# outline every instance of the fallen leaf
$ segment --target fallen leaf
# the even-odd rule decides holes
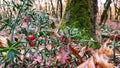
[[[51,50],[52,46],[52,43],[48,43],[50,44],[47,44],[46,48],[49,50]]]
[[[66,51],[62,49],[61,51],[56,53],[55,61],[56,60],[57,60],[62,63],[64,64],[64,62],[65,64],[68,58],[68,52],[66,52]]]
[[[84,62],[76,67],[79,68],[114,68],[114,64],[113,63],[109,63],[109,59],[110,57],[109,56],[113,55],[113,48],[108,48],[110,47],[106,45],[109,43],[110,43],[110,39],[108,39],[101,47],[98,51],[97,49],[96,52],[94,52],[93,56],[92,56]]]
[[[79,58],[81,62],[83,62],[82,58],[79,54],[78,51],[71,46],[70,45],[70,49],[71,53]]]
[[[38,54],[34,57],[33,62],[33,63],[38,62],[39,64],[43,63],[43,60],[40,54]]]
[[[27,26],[28,28],[27,23],[24,22],[21,27],[23,28],[27,28]]]
[[[7,37],[0,36],[0,46],[8,47],[6,46],[8,46],[7,43]]]

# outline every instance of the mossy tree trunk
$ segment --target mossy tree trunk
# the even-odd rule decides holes
[[[93,11],[93,4],[92,0],[67,0],[67,4],[66,8],[65,13],[63,16],[62,20],[61,20],[59,28],[63,28],[67,26],[72,27],[78,28],[81,32],[84,37],[85,35],[89,38],[94,36],[92,31],[93,27],[92,23]]]

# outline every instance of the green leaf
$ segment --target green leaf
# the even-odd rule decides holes
[[[17,42],[13,44],[12,47],[17,48],[15,47],[19,47],[17,46],[22,42]]]
[[[2,1],[5,2],[8,6],[9,3],[5,0]]]
[[[16,20],[15,23],[17,23],[21,20]]]
[[[9,23],[10,18],[9,20],[9,18],[6,18],[3,20],[7,23]]]
[[[17,9],[17,6],[13,0],[12,0],[13,8],[15,8],[16,7]]]
[[[34,0],[29,0],[29,3],[32,4],[33,2],[32,1]]]
[[[7,43],[10,48],[13,44],[9,39],[7,39]]]
[[[114,46],[119,47],[120,47],[120,42],[118,45],[118,43]]]
[[[14,12],[15,10],[14,6],[13,8],[12,8]]]
[[[24,36],[28,36],[28,33],[26,29],[24,28],[23,27],[22,32],[26,35]]]
[[[40,33],[39,31],[39,35],[42,36],[43,34],[42,30]]]
[[[2,20],[2,15],[0,13],[0,20]]]
[[[7,24],[5,24],[1,26],[0,31],[6,28],[7,26]]]
[[[3,49],[7,47],[0,46],[0,49]]]
[[[8,52],[7,57],[8,61],[13,61],[15,56],[15,54],[12,50]]]
[[[100,48],[100,44],[97,42],[91,42],[90,45],[91,48],[98,49]]]
[[[26,5],[30,7],[33,5],[28,3]]]
[[[2,48],[4,49],[0,49],[0,52],[6,52],[10,49],[8,48]]]
[[[45,61],[46,59],[46,57],[45,53],[42,52],[42,57]]]
[[[16,54],[20,54],[22,53],[17,50],[13,49],[11,50]]]

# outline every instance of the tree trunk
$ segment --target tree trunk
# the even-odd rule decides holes
[[[93,6],[93,11],[92,24],[93,26],[92,31],[95,36],[96,36],[96,20],[98,9],[98,3],[97,5],[98,1],[96,0],[92,0]]]
[[[105,4],[104,5],[104,9],[102,14],[101,17],[99,25],[100,25],[104,26],[106,21],[108,17],[108,14],[107,13],[110,7],[111,1],[112,0],[106,0]]]
[[[67,0],[67,4],[66,8],[65,13],[60,23],[59,29],[60,28],[65,28],[67,26],[77,28],[80,30],[83,36],[86,35],[88,37],[93,37],[92,29],[93,27],[92,23],[93,11],[93,5],[92,0]]]

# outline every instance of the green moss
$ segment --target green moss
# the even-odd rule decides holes
[[[64,28],[66,26],[78,28],[80,31],[83,29],[87,30],[83,32],[86,32],[82,34],[88,33],[88,37],[92,36],[92,31],[91,33],[92,28],[91,21],[92,14],[93,14],[91,10],[92,10],[91,5],[92,7],[92,1],[90,0],[70,0],[72,1],[68,0],[69,2],[67,4],[66,11],[65,9],[65,14],[62,20],[61,21],[60,28]],[[70,20],[66,21],[66,15],[69,11],[69,19]]]

